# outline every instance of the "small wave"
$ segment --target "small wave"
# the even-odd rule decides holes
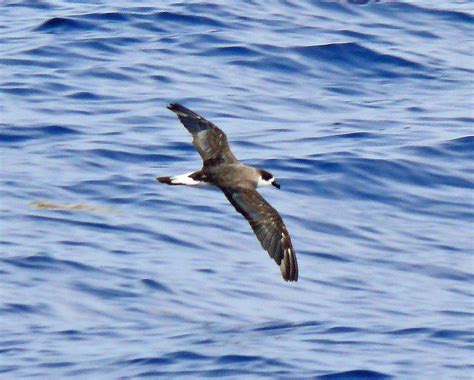
[[[315,327],[319,328],[322,324],[318,321],[308,321],[304,322],[298,323],[278,322],[267,323],[253,329],[255,331],[266,331],[274,333],[279,333],[283,331],[292,331],[306,328],[311,327]]]
[[[375,50],[363,46],[357,43],[351,42],[347,43],[334,43],[322,45],[315,45],[296,47],[291,49],[303,58],[321,62],[325,62],[344,68],[350,67],[355,70],[361,70],[372,73],[377,76],[386,77],[386,76],[393,77],[401,76],[412,73],[412,74],[426,72],[426,68],[422,64],[403,58],[393,55],[380,53]]]
[[[259,361],[262,359],[258,356],[244,355],[237,355],[233,354],[235,355],[224,355],[217,358],[217,364],[242,363]]]
[[[109,54],[116,54],[120,53],[120,49],[112,45],[106,40],[102,39],[98,40],[91,39],[86,41],[81,42],[77,43],[82,47],[95,50],[101,52]],[[125,78],[129,78],[129,77],[122,74]],[[111,79],[115,79],[117,78],[111,77]],[[107,69],[101,69],[105,71]]]
[[[36,315],[43,314],[44,312],[45,307],[43,306],[35,306],[22,303],[6,303],[1,306],[0,307],[0,313],[20,315],[21,314],[29,314]]]
[[[333,262],[349,263],[353,261],[351,260],[346,257],[342,255],[330,254],[328,253],[317,252],[310,254],[310,255],[326,260],[335,261]]]
[[[184,24],[188,24],[200,26],[204,25],[208,26],[217,27],[224,27],[225,25],[215,19],[208,17],[190,14],[172,13],[174,12],[162,11],[164,12],[159,12],[154,15],[155,20],[159,22],[171,22],[183,25]]]
[[[474,136],[465,136],[459,138],[453,139],[443,144],[443,146],[447,151],[451,153],[461,155],[471,159],[474,154]]]
[[[323,380],[378,380],[392,379],[393,376],[380,372],[368,370],[364,370],[360,369],[361,370],[356,370],[337,372],[319,376],[316,377],[316,379]]]
[[[74,127],[70,126],[58,125],[44,125],[46,126],[24,127],[18,128],[8,127],[3,129],[4,132],[0,132],[0,142],[10,143],[14,143],[42,138],[47,138],[65,136],[72,135],[80,133],[78,129]]]
[[[99,12],[95,13],[91,13],[87,14],[81,16],[81,18],[93,20],[97,21],[112,22],[124,22],[129,21],[130,17],[129,18],[129,13],[121,12]]]
[[[143,284],[152,289],[168,293],[173,293],[173,291],[168,287],[155,280],[149,279],[143,279],[142,282]]]
[[[306,71],[306,66],[300,62],[289,57],[281,56],[280,57],[272,56],[271,57],[267,56],[268,57],[264,57],[256,59],[234,59],[230,61],[231,64],[239,66],[251,68],[259,70],[263,70],[266,72],[277,72],[286,74],[290,74],[301,73]]]
[[[74,92],[67,95],[69,98],[79,100],[97,100],[102,99],[103,101],[103,97],[94,93],[87,91],[76,91],[78,92]]]
[[[406,328],[387,332],[387,334],[394,335],[400,335],[402,336],[407,335],[411,336],[412,335],[429,335],[433,330],[429,328],[423,328],[419,327],[421,328]]]
[[[98,271],[94,267],[77,262],[77,261],[57,259],[49,256],[41,255],[34,255],[36,256],[18,257],[11,258],[3,260],[4,262],[19,268],[23,268],[39,270],[57,270],[61,268],[67,268],[87,272],[94,272]]]
[[[196,353],[197,352],[187,351],[178,351],[167,354],[167,357],[177,360],[204,360],[209,358],[209,356],[204,355]]]
[[[466,23],[470,28],[474,22],[474,16],[466,12],[458,11],[450,9],[437,9],[436,5],[443,5],[442,1],[437,4],[432,8],[427,7],[413,3],[407,2],[400,2],[390,6],[390,8],[400,14],[407,16],[411,16],[412,19],[418,17],[431,17],[439,22],[440,20],[444,20],[449,22],[462,23]]]
[[[308,165],[317,165],[319,172],[325,172],[334,174],[340,172],[358,182],[365,181],[367,190],[376,185],[378,180],[384,179],[402,183],[428,187],[432,188],[440,186],[448,186],[468,188],[472,187],[473,183],[464,178],[454,175],[450,175],[440,168],[426,165],[413,161],[404,159],[389,160],[383,159],[355,158],[336,160],[337,161],[324,160],[324,162],[313,161],[308,161]],[[348,180],[345,185],[350,185]]]
[[[176,158],[172,156],[161,154],[154,154],[150,153],[148,154],[127,152],[122,150],[117,150],[105,149],[92,149],[88,151],[90,155],[113,160],[119,162],[146,162],[151,163],[162,162],[160,163],[169,162],[175,162]]]
[[[32,138],[31,136],[20,134],[4,133],[0,133],[0,142],[7,143],[16,143],[24,141],[31,140]]]
[[[241,46],[223,46],[207,50],[199,54],[208,57],[208,56],[229,57],[252,57],[252,58],[260,56],[258,52],[250,48]]]
[[[96,28],[95,24],[71,18],[56,17],[48,20],[42,23],[42,24],[35,28],[35,31],[48,32],[52,33],[58,31],[64,32],[65,31],[81,31],[92,30]]]
[[[139,293],[133,292],[127,289],[127,290],[103,286],[95,286],[88,282],[89,283],[78,281],[74,282],[74,287],[81,292],[83,292],[101,299],[115,299],[117,298],[121,299],[126,298],[134,298],[139,297]]]
[[[443,339],[466,342],[464,343],[467,343],[465,344],[472,343],[472,331],[461,330],[449,329],[442,329],[434,331],[431,335],[431,338],[436,339]]]
[[[402,148],[403,151],[411,152],[419,157],[434,158],[438,160],[442,158],[445,159],[464,158],[469,160],[473,158],[474,152],[474,136],[464,136],[435,144],[415,146],[407,146]]]

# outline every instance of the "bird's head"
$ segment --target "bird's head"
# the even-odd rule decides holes
[[[276,187],[276,188],[280,189],[280,184],[278,183],[273,175],[267,171],[260,169],[259,170],[260,177],[259,177],[257,182],[257,186],[267,186],[271,185]]]

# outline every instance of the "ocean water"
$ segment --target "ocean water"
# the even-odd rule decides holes
[[[9,1],[0,2],[0,212],[0,379],[27,378],[127,379],[138,378],[353,379],[472,379],[474,375],[474,262],[473,257],[474,173],[473,2],[378,2],[361,1],[337,2],[299,1],[155,2]],[[265,188],[260,192],[283,215],[299,259],[300,277],[298,283],[284,283],[277,267],[261,248],[247,224],[218,191],[158,185],[155,176],[186,173],[202,164],[187,132],[165,105],[177,101],[212,120],[227,133],[234,153],[246,163],[270,170],[278,179],[283,189]]]

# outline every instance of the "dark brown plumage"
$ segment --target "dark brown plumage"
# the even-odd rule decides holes
[[[283,278],[287,281],[298,281],[298,264],[289,233],[280,215],[256,190],[257,185],[271,185],[280,188],[274,177],[269,172],[241,164],[231,151],[225,133],[213,124],[194,112],[176,103],[167,106],[170,110],[176,113],[179,119],[185,127],[193,136],[193,142],[203,161],[203,167],[198,171],[179,176],[169,177],[157,177],[158,182],[170,185],[200,185],[204,183],[214,185],[220,188],[234,208],[246,218],[262,246],[280,267]]]
[[[222,190],[229,201],[235,208],[240,213],[246,218],[259,241],[264,248],[280,267],[283,278],[287,281],[297,281],[298,277],[298,267],[296,257],[288,231],[279,214],[256,190],[252,190],[239,188],[223,188]]]
[[[225,133],[212,123],[208,121],[192,111],[176,103],[172,103],[167,108],[176,113],[180,121],[193,136],[193,144],[203,160],[204,166],[223,163],[234,163],[238,161],[231,151]],[[200,134],[199,132],[206,132]]]

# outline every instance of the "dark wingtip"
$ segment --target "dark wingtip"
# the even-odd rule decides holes
[[[171,103],[166,107],[170,110],[176,113],[192,114],[193,112],[185,107],[178,103]]]
[[[291,273],[288,277],[284,278],[285,281],[290,282],[297,282],[298,280],[298,270],[296,269],[297,270],[293,273]],[[294,268],[291,269],[295,270]]]
[[[284,249],[284,256],[280,263],[280,267],[282,276],[285,281],[296,282],[298,279],[299,272],[298,269],[298,265],[295,252],[291,246]]]
[[[286,277],[283,277],[283,279],[287,282],[297,282],[298,280],[298,272],[295,273],[290,275]]]
[[[174,111],[179,108],[182,107],[180,104],[176,103],[171,103],[166,107],[172,111]]]

